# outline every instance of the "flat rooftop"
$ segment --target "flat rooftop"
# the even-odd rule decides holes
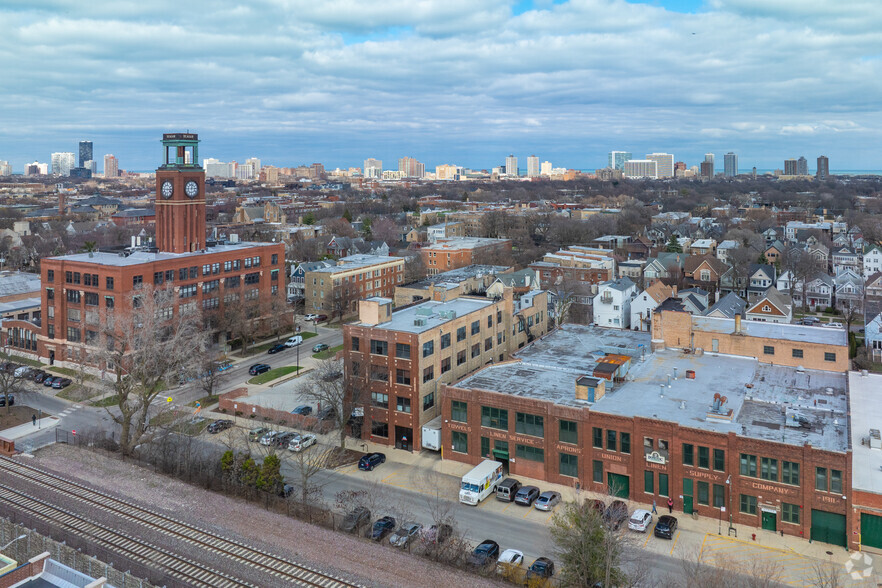
[[[511,241],[506,239],[471,237],[449,237],[429,246],[423,247],[423,250],[443,250],[448,249],[452,250],[471,249],[491,245],[495,245]]]
[[[871,430],[882,431],[882,402],[878,402],[882,388],[882,375],[874,374],[862,376],[860,372],[848,372],[850,403],[852,464],[852,486],[854,490],[859,490],[878,494],[882,494],[882,449],[872,448],[868,445]]]
[[[377,325],[366,325],[360,322],[354,323],[355,326],[363,326],[372,328],[413,333],[421,333],[437,327],[456,318],[481,310],[493,304],[494,300],[468,297],[461,297],[446,302],[428,301],[412,306],[393,311],[391,320]],[[389,299],[378,299],[387,301],[391,303]]]
[[[848,345],[846,332],[844,328],[827,327],[742,320],[741,325],[742,332],[749,336],[769,338],[811,343],[828,344],[843,346]],[[730,334],[734,332],[735,328],[734,318],[699,317],[693,315],[692,320],[693,327],[701,331],[725,334]]]
[[[418,289],[422,288],[427,289],[430,285],[449,284],[457,285],[467,280],[484,276],[485,275],[496,275],[507,271],[512,268],[505,266],[501,266],[472,264],[467,266],[429,276],[419,281],[408,284],[405,284],[401,287]]]
[[[327,267],[322,267],[310,271],[318,273],[329,273],[331,274],[369,267],[383,263],[398,261],[404,261],[402,257],[383,256],[366,254],[356,254],[340,258],[340,264]]]
[[[842,374],[761,364],[754,359],[706,353],[698,356],[675,350],[649,351],[649,335],[623,330],[566,325],[515,354],[522,361],[486,367],[457,383],[456,387],[486,390],[549,401],[556,404],[589,408],[593,411],[632,417],[654,418],[694,428],[723,433],[734,432],[742,436],[797,445],[811,443],[813,447],[843,452],[848,448],[846,376]],[[625,383],[608,383],[606,395],[593,404],[575,399],[575,382],[579,377],[591,374],[598,359],[608,353],[631,355],[633,359]],[[711,413],[715,391],[726,397],[722,412],[733,411],[728,419]],[[695,379],[685,379],[687,369],[695,372]]]
[[[225,252],[244,251],[258,247],[270,247],[278,245],[274,243],[252,242],[241,242],[220,244],[199,251],[181,253],[136,251],[126,256],[118,253],[103,252],[83,253],[51,257],[47,259],[81,262],[99,265],[121,267],[152,263],[162,261],[182,260],[199,256]]]

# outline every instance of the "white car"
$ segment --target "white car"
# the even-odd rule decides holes
[[[289,450],[296,452],[299,452],[315,444],[317,440],[316,435],[312,434],[305,434],[291,441],[289,445]]]
[[[837,322],[829,322],[824,324],[824,326],[834,328],[844,328],[844,327],[843,323]]]
[[[649,511],[642,509],[636,509],[632,514],[628,522],[628,529],[640,532],[646,532],[651,525],[653,519],[652,515]]]
[[[498,559],[497,566],[497,573],[503,575],[509,572],[513,568],[520,568],[524,561],[524,556],[521,551],[513,549],[507,549],[501,553]]]
[[[272,444],[275,439],[280,433],[279,431],[270,431],[265,434],[258,440],[260,445],[268,446]]]
[[[318,318],[317,314],[310,313],[305,316],[304,319],[306,322],[314,321]]]

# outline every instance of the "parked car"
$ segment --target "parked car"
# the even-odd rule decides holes
[[[315,319],[315,322],[323,322],[328,320],[328,316],[324,314],[318,314]]]
[[[45,387],[51,387],[53,383],[56,379],[60,379],[60,376],[49,376],[45,378],[44,378],[43,382],[42,382]]]
[[[34,370],[31,366],[20,366],[13,372],[15,377],[20,378],[24,378],[28,377]]]
[[[293,439],[289,444],[289,450],[296,452],[299,452],[315,444],[317,440],[316,435],[312,434],[306,434]]]
[[[52,389],[62,389],[72,384],[72,380],[68,378],[59,378],[54,380],[52,384]]]
[[[308,322],[313,321],[314,321],[318,318],[317,314],[310,313],[310,314],[305,315],[304,320]]]
[[[358,463],[358,470],[371,471],[377,466],[385,462],[386,458],[384,454],[376,452],[363,456]]]
[[[32,375],[33,381],[37,383],[42,383],[49,374],[43,370],[39,370]]]
[[[628,509],[626,504],[620,500],[615,500],[609,505],[604,513],[603,519],[608,528],[614,530],[618,530],[621,525],[628,519]]]
[[[473,551],[469,558],[469,563],[476,567],[484,567],[497,560],[500,551],[498,543],[488,539],[480,543]]]
[[[279,496],[286,498],[287,498],[292,494],[294,490],[293,486],[288,484],[284,484],[282,488],[279,492]]]
[[[525,506],[531,506],[535,500],[539,497],[540,491],[538,487],[534,486],[522,486],[515,496],[514,503]]]
[[[496,499],[505,502],[513,502],[518,491],[522,486],[521,482],[513,478],[506,478],[497,486],[496,495]]]
[[[287,347],[295,347],[300,345],[303,341],[303,337],[299,335],[295,335],[286,340],[285,345]]]
[[[15,399],[14,394],[9,393],[8,397],[9,401],[9,406],[13,406],[15,403]],[[6,406],[6,402],[7,396],[3,395],[0,395],[0,407],[4,407]]]
[[[233,427],[233,421],[228,419],[220,419],[208,424],[207,431],[212,434],[218,433],[229,428]]]
[[[311,415],[312,411],[312,407],[307,405],[300,405],[293,409],[291,414],[297,414],[305,416]]]
[[[663,515],[659,517],[654,529],[654,535],[659,538],[672,539],[677,530],[678,522],[674,516],[668,515]]]
[[[316,353],[329,349],[329,346],[325,343],[319,343],[315,345],[314,345],[312,349],[313,352]]]
[[[355,532],[370,521],[371,513],[365,506],[359,506],[346,514],[341,525],[341,529],[345,532],[350,533]]]
[[[266,427],[257,427],[249,430],[248,437],[249,441],[256,442],[260,440],[262,436],[271,431]]]
[[[446,524],[442,524],[440,525],[431,525],[428,529],[424,529],[422,535],[423,541],[433,544],[441,544],[447,541],[451,537],[453,530],[451,526]]]
[[[287,349],[286,345],[282,343],[281,343],[274,345],[268,349],[267,353],[270,354],[275,354],[279,352],[283,351]]]
[[[839,322],[829,322],[824,325],[824,326],[828,327],[837,328],[844,328],[844,327],[843,323]]]
[[[384,516],[375,522],[370,533],[370,537],[372,540],[379,541],[394,530],[397,521],[391,516]]]
[[[333,420],[336,416],[336,409],[332,406],[326,406],[319,411],[316,418],[321,421],[326,420]]]
[[[280,431],[268,431],[262,435],[259,440],[260,445],[268,446],[273,445],[276,438],[280,435]]]
[[[396,547],[405,548],[413,537],[417,535],[422,530],[423,526],[422,524],[411,522],[407,522],[402,525],[395,533],[390,536],[390,544]]]
[[[249,369],[249,374],[253,376],[264,373],[270,370],[272,368],[267,364],[260,363],[252,365]]]
[[[548,557],[538,557],[529,568],[525,576],[525,583],[531,584],[529,583],[542,579],[548,579],[554,575],[554,563]]]
[[[276,436],[273,440],[272,445],[278,447],[287,447],[294,438],[298,436],[298,433],[292,432],[283,432]]]
[[[524,556],[522,552],[514,549],[507,549],[500,555],[497,561],[497,573],[502,574],[506,574],[510,572],[512,568],[518,568],[523,564]]]
[[[651,525],[653,520],[652,515],[649,511],[642,509],[636,509],[632,514],[628,522],[628,529],[641,532],[646,532]]]
[[[552,510],[561,500],[561,496],[559,492],[553,491],[545,491],[536,500],[534,507],[539,510],[548,511]]]

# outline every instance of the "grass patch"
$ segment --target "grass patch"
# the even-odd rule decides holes
[[[282,367],[272,369],[262,374],[255,376],[248,380],[248,384],[262,384],[299,370],[300,366],[284,366]]]
[[[0,352],[0,358],[9,361],[17,363],[34,367],[40,368],[45,365],[36,360],[30,359],[22,356]]]
[[[111,395],[106,397],[92,402],[91,405],[98,407],[107,407],[111,406],[118,405],[118,399],[117,395]]]
[[[205,408],[218,402],[219,400],[219,395],[214,395],[210,396],[205,396],[189,403],[186,405],[195,408],[197,403],[200,404],[201,408]]]
[[[96,381],[97,377],[91,374],[86,373],[82,374],[77,370],[69,368],[59,367],[48,367],[47,371],[61,375],[63,375],[74,380],[78,379],[82,375],[84,381]]]
[[[76,402],[80,402],[88,400],[102,393],[102,390],[87,386],[72,384],[58,393],[56,397]]]
[[[343,349],[343,344],[330,348],[324,351],[313,354],[312,357],[316,359],[323,360],[331,358],[339,351]]]

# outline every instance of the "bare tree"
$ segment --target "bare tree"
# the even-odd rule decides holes
[[[792,298],[795,287],[799,284],[802,300],[802,308],[805,312],[807,305],[807,288],[809,280],[813,278],[824,269],[824,264],[802,248],[791,248],[784,253],[782,261],[782,266],[790,275],[790,294]]]
[[[302,382],[300,391],[303,396],[318,404],[320,415],[324,410],[325,422],[331,424],[333,428],[339,431],[339,445],[341,449],[345,447],[346,427],[354,413],[356,408],[363,406],[363,377],[344,377],[344,365],[342,361],[331,359],[320,361],[312,371],[309,378]],[[360,369],[368,369],[367,365]]]
[[[10,396],[23,390],[22,383],[23,378],[16,374],[16,369],[10,364],[0,366],[0,394],[4,399],[6,415],[10,414]]]
[[[730,286],[733,292],[747,299],[747,286],[749,279],[751,266],[756,262],[756,251],[748,247],[740,247],[729,251],[727,258],[731,268],[728,274],[730,278]]]

